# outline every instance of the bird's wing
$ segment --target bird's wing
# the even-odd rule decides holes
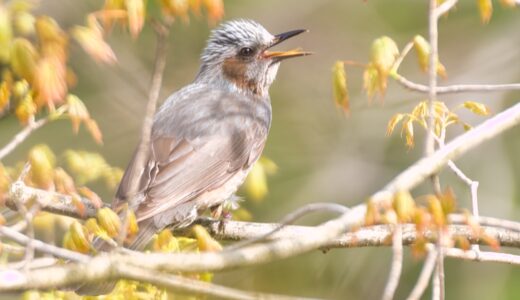
[[[258,159],[261,153],[265,142],[268,128],[264,126],[253,118],[234,113],[234,116],[224,117],[213,121],[212,130],[207,130],[191,136],[183,136],[182,132],[176,132],[181,126],[172,126],[170,134],[166,135],[154,135],[145,169],[140,175],[138,193],[142,195],[139,205],[135,209],[138,220],[143,220],[153,216],[194,199],[203,193],[217,189],[223,185],[235,175],[237,171],[247,168]],[[132,160],[127,169],[120,184],[113,207],[117,207],[126,202],[130,186],[131,177],[137,172],[134,159]]]

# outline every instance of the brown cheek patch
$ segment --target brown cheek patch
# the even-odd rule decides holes
[[[259,91],[257,84],[254,80],[247,80],[245,75],[246,71],[246,63],[236,58],[229,58],[224,61],[223,68],[223,73],[228,79],[236,84],[240,88],[249,90],[255,94],[257,94]]]

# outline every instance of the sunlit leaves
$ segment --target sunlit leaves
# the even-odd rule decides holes
[[[114,187],[113,182],[119,180],[122,173],[120,169],[114,168],[108,165],[104,158],[98,153],[83,151],[66,150],[63,155],[67,169],[71,172],[74,177],[76,182],[81,185],[98,180],[103,180],[108,187]]]
[[[373,41],[371,49],[370,62],[365,69],[363,76],[364,84],[364,88],[369,98],[371,98],[374,94],[378,93],[383,96],[387,87],[387,78],[399,54],[399,50],[395,42],[391,38],[384,36]]]
[[[135,39],[139,34],[144,26],[145,14],[145,5],[144,0],[125,0],[125,4],[128,17],[128,21],[129,29],[131,34]]]
[[[28,161],[31,166],[30,173],[30,179],[33,184],[38,187],[44,189],[54,189],[54,167],[56,163],[55,157],[53,153],[48,146],[42,144],[33,147],[29,152]]]
[[[260,201],[267,195],[268,191],[267,180],[267,176],[276,173],[277,167],[275,163],[271,160],[265,157],[261,157],[253,166],[246,179],[244,184],[245,190],[247,194],[252,200],[256,201]]]
[[[90,245],[91,241],[89,237],[89,233],[86,227],[82,225],[77,221],[73,221],[70,226],[68,231],[65,235],[63,239],[63,246],[68,249],[71,250],[82,253],[88,253],[90,249]]]
[[[373,63],[375,67],[378,71],[381,76],[386,77],[393,65],[396,59],[399,54],[399,50],[395,42],[391,38],[384,36],[373,41],[371,49],[371,63]]]
[[[0,63],[6,63],[9,61],[10,53],[10,45],[13,35],[11,22],[10,17],[11,19],[10,13],[5,5],[2,2],[0,5]]]
[[[166,229],[158,233],[155,238],[153,243],[153,247],[154,251],[161,252],[179,252],[180,248],[178,240],[174,237],[170,230]]]
[[[8,85],[5,81],[0,84],[0,113],[1,113],[8,107],[11,93]]]
[[[333,76],[332,83],[333,81],[333,93],[335,102],[338,107],[347,115],[349,111],[349,99],[347,83],[347,76],[344,65],[343,61],[337,61],[334,65],[332,70]]]
[[[416,206],[414,200],[408,191],[398,191],[394,196],[393,203],[393,207],[397,215],[399,221],[403,223],[410,222],[415,214]]]
[[[208,252],[217,252],[222,250],[222,246],[209,234],[205,228],[199,225],[194,225],[196,226],[193,226],[192,230],[197,240],[199,250],[201,251]]]
[[[9,187],[12,181],[6,169],[3,165],[4,164],[0,163],[0,203],[2,203],[4,199],[4,197],[7,193],[9,189]]]
[[[477,3],[479,11],[481,22],[485,24],[489,23],[490,20],[493,12],[493,7],[492,0],[477,0]]]
[[[11,65],[13,70],[16,75],[24,79],[28,82],[32,83],[35,72],[36,67],[39,56],[35,48],[29,40],[22,38],[18,38],[13,41],[11,48]]]
[[[414,48],[416,51],[418,59],[418,63],[422,71],[427,72],[429,68],[429,57],[431,52],[431,48],[428,42],[420,35],[416,35],[413,40],[414,44]],[[436,58],[436,70],[438,75],[442,77],[447,77],[446,70],[443,64],[439,62],[438,58]]]
[[[121,229],[121,221],[118,215],[108,207],[106,207],[98,210],[96,217],[101,228],[105,230],[109,236],[113,238],[118,236],[119,232]]]
[[[378,93],[382,96],[386,89],[386,79],[382,79],[377,68],[371,62],[365,69],[363,75],[363,87],[366,92],[369,99],[372,99],[373,96]]]
[[[94,28],[82,26],[77,26],[72,29],[71,34],[86,52],[96,61],[105,63],[109,64],[113,64],[117,62],[115,54],[110,46],[105,42],[103,38],[102,33],[99,28],[95,27]]]
[[[202,0],[205,7],[207,11],[208,16],[208,20],[213,24],[220,20],[221,20],[224,15],[224,4],[223,0]]]
[[[75,95],[69,94],[67,97],[67,102],[68,110],[67,108],[68,115],[72,123],[74,132],[77,133],[79,129],[80,124],[84,123],[88,131],[97,143],[102,143],[102,135],[98,127],[96,122],[90,118],[90,115],[86,107],[82,101]]]
[[[484,104],[472,101],[466,101],[463,103],[463,107],[478,115],[485,116],[490,114],[490,109],[485,105]]]
[[[427,101],[422,101],[413,109],[411,113],[399,113],[392,116],[387,125],[387,135],[391,135],[401,122],[402,126],[401,135],[404,135],[408,147],[414,147],[414,124],[417,124],[426,129],[429,115]],[[460,120],[459,116],[455,112],[455,110],[450,110],[442,101],[434,101],[433,106],[434,133],[439,139],[446,130],[448,126],[455,124],[461,124],[465,130],[470,129],[470,125]],[[466,101],[460,106],[467,109],[477,115],[488,115],[490,111],[488,107],[481,103],[470,101]]]

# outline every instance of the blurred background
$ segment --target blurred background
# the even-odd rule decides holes
[[[387,0],[321,0],[249,1],[227,0],[225,19],[248,18],[258,21],[273,33],[302,28],[311,31],[283,44],[284,49],[300,46],[317,54],[284,62],[271,92],[274,116],[272,128],[264,154],[276,162],[279,168],[277,174],[269,178],[269,195],[261,202],[248,201],[244,205],[252,212],[255,222],[274,222],[304,204],[314,202],[335,202],[351,206],[363,201],[421,156],[423,133],[417,128],[417,146],[409,151],[397,132],[388,138],[385,134],[387,121],[397,112],[408,112],[426,96],[408,91],[391,80],[384,102],[376,97],[370,106],[362,90],[362,69],[351,67],[347,69],[352,107],[350,117],[345,118],[332,101],[331,68],[336,59],[368,62],[371,42],[382,35],[391,36],[401,48],[417,34],[427,36],[427,1]],[[101,152],[109,164],[125,168],[138,142],[156,44],[152,30],[147,27],[137,40],[115,30],[108,39],[120,61],[115,67],[96,64],[77,46],[71,54],[71,63],[80,81],[74,92],[85,102],[93,118],[97,120],[104,135],[104,146],[97,146],[84,130],[77,136],[61,121],[50,124],[34,134],[6,159],[6,165],[23,159],[31,145],[46,142],[56,154],[71,148]],[[241,289],[331,299],[374,299],[380,297],[389,271],[391,252],[389,248],[334,249],[326,253],[316,251],[298,257],[261,266],[216,274],[215,282]],[[447,69],[448,79],[439,81],[441,85],[460,83],[520,83],[520,11],[496,6],[490,25],[481,25],[475,1],[461,1],[456,10],[440,20],[439,42],[440,58]],[[470,152],[457,162],[467,175],[480,183],[479,196],[481,214],[518,220],[520,199],[520,128],[516,128]],[[518,299],[520,295],[520,268],[497,264],[466,262],[446,259],[446,299]],[[192,81],[198,69],[198,59],[210,29],[203,19],[192,18],[190,24],[176,23],[170,36],[167,66],[160,98],[165,99],[169,94]],[[100,9],[102,1],[41,0],[40,11],[56,18],[64,28],[84,22],[84,13]],[[440,98],[451,108],[466,100],[483,102],[497,113],[519,100],[519,92],[453,95]],[[404,298],[412,289],[422,265],[406,251],[404,271],[396,299]],[[455,188],[460,206],[469,208],[469,190],[448,171],[441,174],[441,184]],[[427,77],[418,69],[416,56],[413,52],[402,65],[401,74],[417,82],[426,83]],[[4,144],[21,129],[16,119],[11,117],[0,120],[0,145]],[[305,218],[299,224],[314,225],[334,216],[322,214]],[[484,119],[467,113],[461,116],[474,126]],[[94,188],[106,200],[113,195],[101,185]],[[429,192],[427,185],[414,191],[414,196]],[[462,133],[462,129],[452,128],[449,137]]]

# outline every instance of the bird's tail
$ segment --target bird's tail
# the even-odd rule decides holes
[[[139,230],[136,237],[126,246],[126,248],[137,251],[143,251],[157,230],[155,226],[152,218],[139,222]],[[88,295],[93,296],[109,294],[114,288],[118,281],[105,281],[103,282],[95,282],[79,286],[75,291],[79,295]],[[93,247],[99,252],[110,252],[114,247],[99,238],[93,241]]]

